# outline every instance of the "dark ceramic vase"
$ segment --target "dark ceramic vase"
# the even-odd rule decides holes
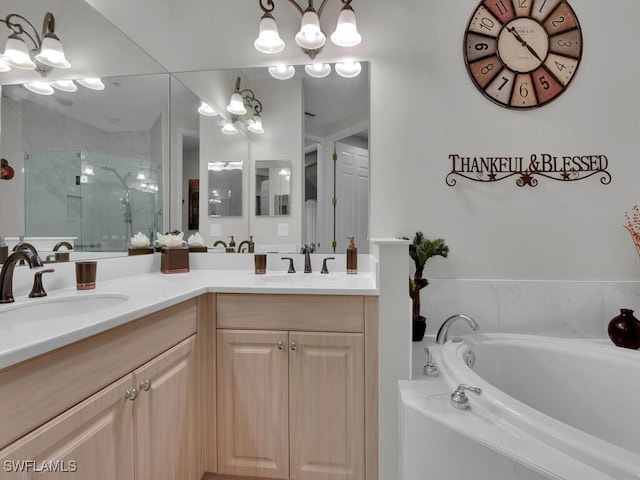
[[[621,309],[620,314],[612,319],[608,325],[608,334],[613,343],[617,346],[627,348],[636,349],[640,348],[640,322],[633,316],[633,310],[627,309]]]
[[[426,329],[426,317],[421,316],[416,319],[414,318],[412,322],[412,340],[416,342],[423,340]]]

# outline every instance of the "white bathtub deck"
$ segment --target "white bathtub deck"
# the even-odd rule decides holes
[[[547,445],[504,421],[473,400],[473,394],[469,394],[472,406],[470,410],[458,410],[450,405],[450,395],[453,389],[442,377],[400,382],[400,414],[402,465],[402,480],[414,480],[423,479],[426,471],[432,477],[441,480],[454,480],[466,478],[522,479],[603,480],[614,480],[611,476],[579,461],[574,458]],[[456,447],[439,451],[448,431],[463,436],[454,440]],[[481,465],[473,462],[474,457]],[[467,476],[470,471],[476,475]],[[446,429],[437,429],[442,425]]]

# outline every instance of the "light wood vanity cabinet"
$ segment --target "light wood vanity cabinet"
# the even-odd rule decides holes
[[[375,398],[366,398],[365,393],[376,389],[377,359],[377,302],[372,298],[356,296],[244,295],[219,294],[217,300],[217,449],[218,473],[224,475],[309,480],[331,479],[358,480],[376,478],[377,446],[376,426],[377,404]]]
[[[52,402],[44,401],[39,409],[33,409],[31,419],[24,417],[15,422],[15,431],[30,431],[41,411],[49,409],[51,403],[58,409],[67,404],[67,409],[42,425],[0,450],[0,479],[75,478],[98,480],[116,480],[199,479],[201,475],[198,450],[197,404],[198,384],[196,357],[196,300],[193,300],[99,335],[99,342],[93,337],[14,367],[0,373],[18,378],[41,376],[42,360],[48,365],[50,377],[41,385],[32,385],[29,390],[16,390],[11,398],[21,398],[29,404],[31,396],[40,396],[39,388],[50,392]],[[79,385],[94,382],[106,384],[111,375],[125,375],[77,403],[78,393],[73,390],[66,390],[67,402],[59,401],[59,385],[71,380]],[[107,344],[112,350],[100,350],[95,354],[105,354],[102,358],[90,354],[90,350]],[[78,363],[94,358],[89,367],[94,370],[83,378],[75,375],[88,373],[86,364]],[[135,369],[136,359],[145,358],[150,360]],[[23,388],[22,382],[14,382],[14,388]],[[46,471],[52,468],[60,469],[54,474]],[[0,399],[7,401],[4,390]],[[138,350],[129,349],[129,345],[135,345]],[[12,471],[23,468],[23,474]],[[175,345],[167,350],[166,343]],[[124,356],[129,361],[121,363]]]

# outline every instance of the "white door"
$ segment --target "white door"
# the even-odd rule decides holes
[[[345,238],[354,235],[359,254],[369,253],[368,233],[369,191],[369,150],[358,147],[337,142],[335,146],[337,157],[336,164],[335,189],[337,202],[335,208],[335,239],[337,243],[336,252],[343,252],[348,244]]]

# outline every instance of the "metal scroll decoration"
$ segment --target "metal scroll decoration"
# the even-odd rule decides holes
[[[446,184],[452,187],[457,184],[456,176],[472,181],[489,183],[499,181],[514,177],[516,185],[520,187],[529,186],[534,187],[538,186],[538,177],[565,182],[583,180],[598,174],[601,185],[607,185],[611,183],[612,178],[608,170],[608,158],[604,155],[562,156],[553,156],[549,154],[531,154],[527,162],[524,157],[475,157],[450,154],[449,159],[452,163],[452,170],[446,175]]]

